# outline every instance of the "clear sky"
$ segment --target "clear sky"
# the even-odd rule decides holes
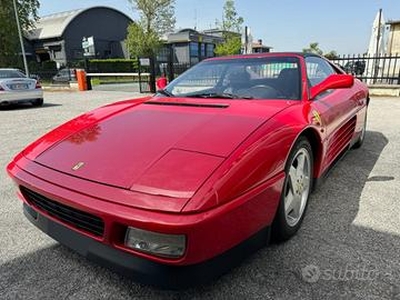
[[[320,0],[236,0],[235,4],[239,15],[245,19],[245,25],[250,27],[254,39],[262,39],[264,44],[272,46],[274,51],[300,51],[312,42],[319,42],[320,47],[325,51],[335,50],[340,54],[364,53],[367,49],[371,33],[371,27],[379,8],[383,8],[383,15],[385,19],[400,20],[400,0],[338,0],[332,1]],[[176,0],[176,28],[198,27],[196,29],[208,29],[215,26],[215,19],[222,19],[224,0]],[[112,7],[122,11],[134,19],[138,17],[128,0],[41,0],[40,16],[63,11],[102,5]]]

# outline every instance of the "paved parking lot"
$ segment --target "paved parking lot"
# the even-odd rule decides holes
[[[0,299],[7,299],[326,299],[400,299],[400,98],[375,98],[371,100],[367,138],[362,149],[349,152],[333,171],[323,185],[312,195],[306,218],[298,235],[288,242],[262,249],[228,274],[212,284],[184,291],[173,291],[159,290],[133,282],[90,262],[49,238],[31,225],[23,216],[21,203],[16,197],[13,184],[4,171],[6,165],[24,146],[55,126],[85,111],[103,104],[136,96],[131,93],[121,92],[89,91],[84,93],[72,92],[45,92],[45,105],[41,108],[0,109]]]

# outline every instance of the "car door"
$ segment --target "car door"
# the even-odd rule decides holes
[[[323,168],[329,166],[332,162],[350,142],[355,130],[356,124],[356,120],[355,116],[358,109],[358,103],[355,96],[357,92],[355,87],[350,88],[330,90],[318,96],[313,100],[311,105],[313,114],[319,121],[321,126],[325,132],[324,148],[325,150],[324,157],[326,158],[323,163]],[[327,61],[319,57],[311,56],[305,59],[306,64],[308,81],[310,87],[317,85],[331,75],[338,73],[332,65]]]

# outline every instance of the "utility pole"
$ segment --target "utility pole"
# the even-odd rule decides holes
[[[17,26],[19,37],[21,49],[22,54],[23,58],[24,65],[25,71],[26,76],[29,77],[29,71],[24,46],[23,38],[20,25],[18,13],[17,8],[16,0],[13,0],[14,9]]]
[[[195,23],[194,26],[194,30],[197,30],[198,23],[197,10],[198,9],[195,9],[194,13],[194,17],[195,21],[194,19]]]
[[[248,54],[248,42],[249,44],[248,37],[248,26],[245,26],[245,30],[244,35],[245,35],[244,42],[245,46],[244,44],[244,54]]]

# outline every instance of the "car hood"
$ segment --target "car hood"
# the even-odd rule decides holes
[[[152,195],[189,199],[218,166],[256,129],[275,114],[289,105],[284,101],[276,101],[275,105],[261,106],[251,101],[224,101],[220,103],[214,103],[210,100],[200,104],[191,100],[179,99],[171,100],[154,98],[149,102],[130,107],[97,121],[93,121],[89,126],[80,129],[54,144],[37,156],[34,161],[42,165],[67,174],[95,182]],[[84,115],[82,123],[88,118]],[[79,123],[80,117],[75,122]]]

